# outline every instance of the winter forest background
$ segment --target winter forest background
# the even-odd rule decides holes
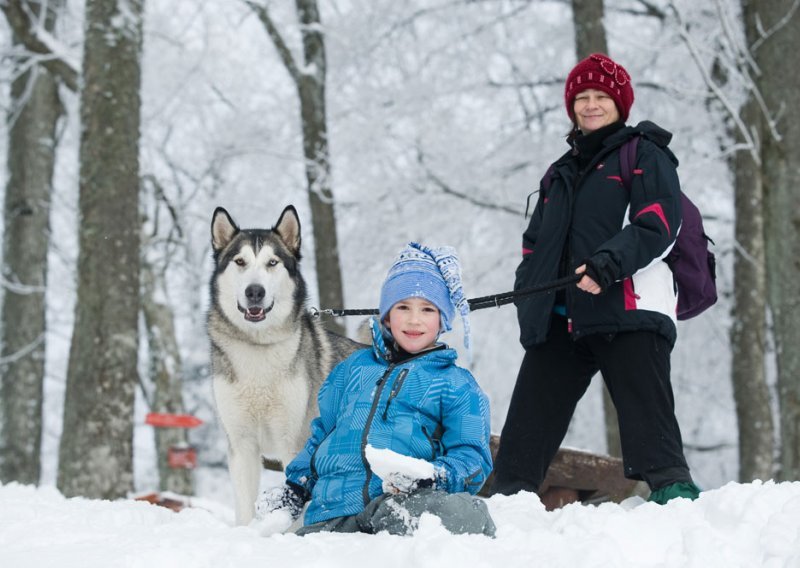
[[[223,205],[243,227],[272,227],[285,205],[294,204],[303,224],[304,271],[312,306],[336,308],[336,270],[341,269],[341,303],[350,308],[375,307],[383,274],[400,246],[411,240],[458,247],[469,298],[512,289],[527,201],[548,164],[566,149],[563,79],[581,55],[605,50],[631,72],[636,99],[629,123],[649,119],[671,131],[683,189],[700,207],[717,256],[719,303],[700,317],[680,323],[672,379],[688,459],[699,486],[713,489],[731,480],[800,479],[800,366],[797,361],[798,153],[798,0],[571,0],[85,0],[0,0],[0,101],[5,119],[0,126],[0,187],[4,190],[0,436],[0,480],[57,485],[65,494],[113,497],[159,485],[156,457],[177,440],[156,439],[143,417],[151,409],[192,413],[205,423],[188,434],[200,457],[195,490],[201,494],[225,476],[224,440],[214,416],[205,325],[211,262],[209,227],[213,208]],[[472,370],[492,400],[493,430],[499,434],[522,355],[513,306],[474,312]],[[596,452],[614,451],[606,441],[602,385],[597,378],[579,408],[565,444]],[[338,243],[338,266],[315,250]],[[351,336],[361,321],[345,321]]]

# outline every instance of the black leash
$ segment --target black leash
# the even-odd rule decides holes
[[[498,307],[511,303],[517,298],[561,289],[578,282],[583,275],[574,274],[540,285],[524,289],[481,297],[467,300],[471,311],[492,307]],[[366,316],[379,314],[379,309],[327,309],[319,310],[311,307],[310,312],[313,317],[318,317],[323,314],[336,317],[343,316]]]
[[[510,291],[505,293],[492,295],[468,300],[470,311],[491,307],[497,307],[511,303],[517,298],[540,293],[558,290],[577,282],[582,278],[582,274],[574,274],[553,281],[536,286],[515,291]]]

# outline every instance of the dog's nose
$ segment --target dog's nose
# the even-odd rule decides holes
[[[264,299],[265,295],[265,291],[264,287],[260,285],[252,284],[247,287],[245,291],[245,296],[251,304],[255,304],[260,303]]]

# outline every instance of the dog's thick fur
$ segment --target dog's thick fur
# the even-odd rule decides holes
[[[277,458],[285,466],[302,447],[309,433],[309,423],[318,414],[317,395],[320,386],[334,365],[362,345],[326,330],[306,310],[306,286],[299,270],[301,235],[297,211],[290,205],[285,209],[272,229],[241,230],[224,208],[217,208],[213,215],[211,237],[215,267],[211,282],[211,302],[208,318],[214,393],[218,414],[227,437],[229,469],[234,489],[237,524],[247,524],[252,520],[259,486],[262,454]]]

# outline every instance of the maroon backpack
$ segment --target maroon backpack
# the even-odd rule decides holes
[[[664,260],[672,271],[678,290],[677,320],[686,320],[698,315],[714,304],[717,300],[715,261],[715,255],[709,249],[708,243],[715,244],[705,233],[700,212],[695,204],[681,191],[682,223],[675,242],[671,251]],[[624,143],[620,149],[620,169],[623,184],[630,194],[639,136],[634,136]]]

